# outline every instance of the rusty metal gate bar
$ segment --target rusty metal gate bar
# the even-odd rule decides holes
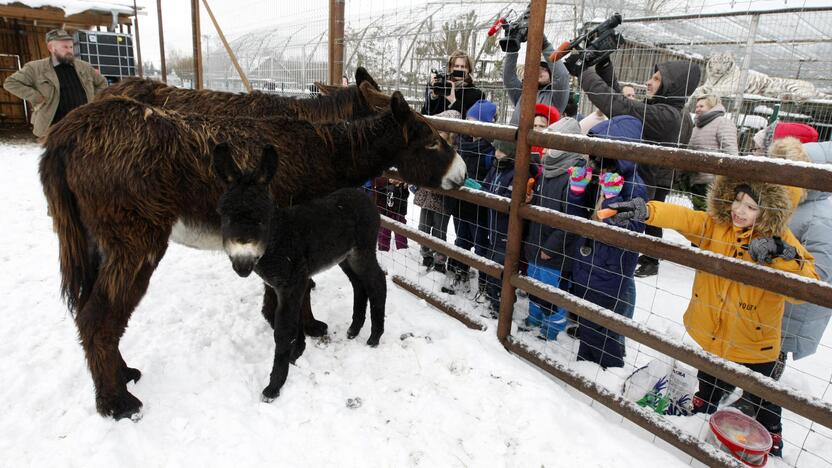
[[[444,312],[448,315],[464,324],[467,328],[483,331],[487,329],[485,325],[470,317],[466,314],[455,307],[448,304],[443,299],[401,276],[396,275],[391,278],[394,283],[416,296],[424,300],[436,308]]]
[[[506,247],[500,302],[497,335],[498,339],[505,345],[510,332],[515,299],[515,290],[510,281],[511,274],[518,271],[520,263],[523,223],[518,211],[524,201],[531,157],[530,144],[527,138],[533,127],[535,105],[537,101],[537,81],[530,78],[536,75],[540,61],[544,31],[547,0],[531,0],[524,72],[524,76],[521,99],[519,104],[521,109],[519,120],[513,182]]]

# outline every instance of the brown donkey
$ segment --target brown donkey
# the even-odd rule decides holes
[[[125,97],[115,97],[79,107],[51,129],[40,164],[41,179],[59,240],[62,293],[75,319],[95,387],[97,412],[117,418],[138,416],[142,403],[126,390],[126,382],[140,378],[140,371],[127,366],[117,347],[131,315],[146,291],[150,277],[164,253],[174,232],[184,244],[221,250],[220,219],[215,209],[224,188],[211,169],[213,142],[230,142],[232,154],[241,170],[253,169],[264,145],[271,145],[286,156],[280,159],[278,175],[270,184],[277,204],[286,206],[346,187],[355,187],[395,165],[407,181],[427,187],[457,188],[465,178],[465,163],[418,114],[413,113],[398,91],[391,97],[388,111],[366,119],[336,124],[315,124],[288,118],[253,118],[184,114],[162,110]]]
[[[221,116],[282,117],[296,118],[318,123],[332,123],[369,116],[389,107],[389,96],[380,93],[377,83],[364,67],[358,67],[355,73],[355,85],[343,86],[318,85],[322,92],[321,96],[310,98],[287,97],[259,92],[245,94],[206,90],[193,90],[173,87],[154,80],[135,78],[129,78],[107,88],[97,96],[97,101],[114,96],[126,96],[151,105],[182,112]],[[308,293],[303,303],[304,329],[309,336],[320,336],[326,334],[327,324],[314,319]],[[262,311],[268,320],[277,304],[277,299],[272,289],[265,285]],[[179,241],[178,237],[174,235],[174,240]]]

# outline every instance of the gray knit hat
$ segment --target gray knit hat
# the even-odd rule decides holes
[[[500,151],[513,158],[516,154],[516,142],[512,141],[504,140],[494,140],[493,145],[495,149]]]

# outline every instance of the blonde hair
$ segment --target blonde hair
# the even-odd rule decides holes
[[[452,70],[454,62],[459,58],[463,58],[466,62],[466,64],[468,71],[463,81],[471,86],[473,83],[473,75],[474,69],[473,62],[469,55],[465,51],[459,50],[455,50],[450,56],[448,60],[447,69],[449,72]]]
[[[706,105],[707,105],[711,108],[721,104],[721,100],[719,96],[714,95],[710,94],[706,94],[700,96],[695,99],[697,103],[702,100],[704,100]]]

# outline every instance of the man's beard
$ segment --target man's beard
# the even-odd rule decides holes
[[[59,64],[66,64],[71,65],[74,61],[74,56],[72,53],[68,53],[63,56],[60,56],[56,55],[56,60],[57,60]]]

